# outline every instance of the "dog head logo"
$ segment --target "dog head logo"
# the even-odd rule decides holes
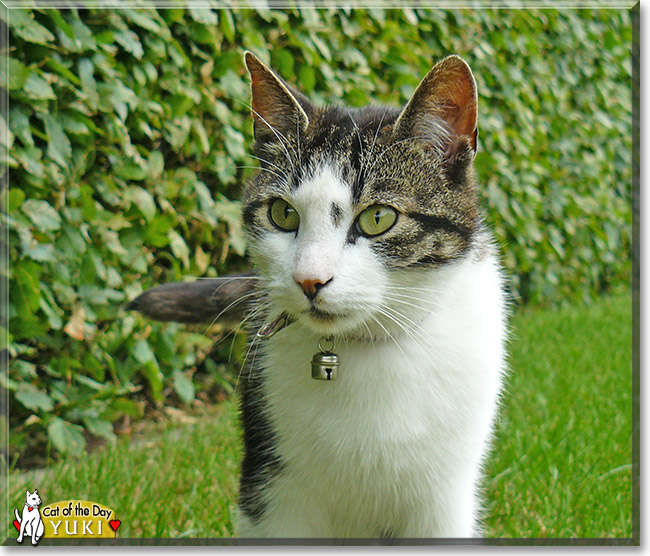
[[[44,525],[40,514],[39,507],[42,501],[38,494],[37,489],[32,492],[26,491],[26,500],[21,513],[15,507],[14,512],[16,518],[13,523],[18,531],[17,543],[22,543],[24,536],[29,536],[33,545],[36,545],[44,533]]]

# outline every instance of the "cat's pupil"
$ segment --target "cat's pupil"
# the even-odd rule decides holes
[[[375,213],[375,221],[377,225],[379,224],[380,220],[380,212],[381,212],[378,208]]]
[[[285,219],[288,219],[290,212],[291,208],[287,205],[284,210],[284,215]]]

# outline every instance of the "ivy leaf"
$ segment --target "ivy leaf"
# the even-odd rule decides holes
[[[54,405],[51,398],[46,393],[32,385],[31,383],[24,382],[19,384],[15,394],[16,399],[21,402],[22,405],[31,410],[36,411],[40,410],[46,412],[52,411]]]
[[[147,221],[149,222],[155,217],[156,211],[155,202],[152,195],[146,190],[141,187],[133,186],[128,189],[128,195],[131,200],[138,208]]]
[[[195,396],[194,386],[191,380],[188,376],[183,373],[179,371],[175,371],[173,375],[174,384],[174,388],[178,395],[185,403],[189,403],[193,401]]]
[[[90,433],[96,436],[104,438],[110,442],[114,442],[116,440],[116,436],[113,431],[113,425],[108,421],[102,419],[91,417],[85,417],[83,421]]]
[[[63,167],[67,167],[72,154],[72,150],[70,142],[61,125],[55,117],[47,113],[43,118],[45,124],[45,128],[49,138],[48,145],[48,155]]]
[[[9,25],[17,35],[27,42],[45,45],[54,40],[54,35],[46,28],[40,24],[34,19],[34,15],[31,10],[21,9],[10,9],[8,19]]]
[[[189,12],[192,19],[198,23],[201,23],[207,25],[216,25],[218,21],[217,16],[211,9],[207,8],[198,8],[190,7]]]
[[[99,102],[99,97],[97,89],[97,85],[94,76],[94,65],[89,59],[84,58],[79,61],[79,74],[82,91],[87,95],[89,106],[94,110],[96,110]]]
[[[29,199],[23,203],[22,210],[30,219],[35,226],[40,230],[44,232],[60,230],[61,224],[61,218],[59,214],[47,201],[41,200]]]
[[[8,83],[9,90],[16,90],[24,87],[31,70],[20,61],[14,58],[9,58],[8,67],[3,64],[0,65],[0,83]],[[8,69],[9,74],[7,77],[6,73]]]
[[[83,429],[77,425],[68,422],[58,417],[53,417],[48,427],[48,431],[49,437],[55,447],[59,452],[66,453],[77,456],[81,455],[84,451],[86,443],[83,434]]]
[[[222,9],[219,13],[219,20],[220,26],[225,38],[231,43],[233,43],[235,36],[235,25],[233,19],[232,12],[228,9]]]
[[[126,30],[121,30],[114,33],[114,39],[119,44],[129,53],[139,60],[143,57],[144,51],[137,34],[134,31]]]
[[[18,107],[12,107],[9,113],[9,121],[10,129],[19,140],[26,146],[34,146],[34,141],[31,131],[31,127],[28,114],[23,110]]]
[[[155,357],[148,343],[144,340],[139,340],[136,344],[133,350],[133,355],[137,361],[143,364],[151,361],[155,361]]]
[[[32,71],[29,75],[24,85],[23,91],[25,95],[35,100],[43,100],[56,99],[56,94],[49,83],[35,71]]]
[[[171,248],[174,255],[181,260],[185,268],[189,267],[189,249],[186,243],[180,235],[174,230],[170,230],[168,234],[169,239]]]

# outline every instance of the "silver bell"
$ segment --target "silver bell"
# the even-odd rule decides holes
[[[337,373],[339,365],[339,356],[332,352],[319,352],[314,355],[311,363],[312,371],[312,378],[319,380],[335,380],[337,377]]]

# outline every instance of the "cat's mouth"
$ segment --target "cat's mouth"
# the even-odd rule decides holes
[[[314,306],[311,306],[307,313],[314,319],[319,322],[324,323],[330,323],[338,319],[347,316],[340,314],[322,310]]]

